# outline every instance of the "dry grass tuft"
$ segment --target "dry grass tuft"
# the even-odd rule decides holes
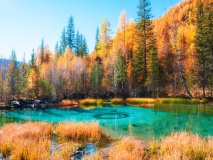
[[[58,149],[54,151],[51,156],[51,160],[59,160],[61,159],[66,160],[70,160],[72,156],[73,155],[75,150],[79,147],[79,145],[71,141],[63,143],[62,144],[58,144],[57,148]]]
[[[80,122],[79,123],[75,122],[70,122],[72,123],[60,123],[56,125],[56,129],[55,127],[57,137],[61,139],[75,140],[85,142],[91,141],[92,142],[99,141],[100,139],[102,134],[101,129],[98,123],[94,122],[90,123],[86,123]]]
[[[53,128],[51,124],[46,123],[42,122],[26,122],[28,123],[20,124],[9,124],[2,127],[0,134],[0,146],[1,152],[3,157],[7,157],[11,155],[12,159],[43,159],[47,158],[46,156],[50,153],[51,137],[53,132]]]
[[[162,139],[161,144],[161,145],[158,155],[159,153],[159,159],[161,156],[161,159],[168,159],[171,157],[173,157],[173,159],[204,159],[209,156],[213,156],[211,153],[212,153],[212,149],[213,145],[212,140],[202,138],[197,135],[191,134],[186,132],[183,132],[179,133],[174,133],[171,135],[167,137]]]
[[[143,143],[139,140],[134,139],[136,138],[130,137],[126,137],[119,141],[117,145],[111,149],[110,154],[110,160],[136,160],[143,159],[145,155],[144,147]]]

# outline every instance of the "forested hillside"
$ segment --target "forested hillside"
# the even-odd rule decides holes
[[[169,11],[159,19],[152,19],[151,6],[149,0],[140,0],[138,7],[138,17],[136,21],[127,18],[127,13],[122,12],[118,23],[118,28],[114,37],[111,37],[111,33],[110,22],[105,18],[94,36],[96,39],[96,44],[93,51],[89,54],[85,37],[75,29],[74,18],[71,16],[66,27],[62,32],[60,43],[56,43],[55,51],[51,52],[47,44],[44,44],[44,38],[37,50],[32,52],[30,63],[23,62],[19,65],[16,64],[15,52],[13,50],[6,77],[2,75],[4,68],[1,67],[0,86],[0,99],[5,100],[19,98],[75,98],[98,97],[108,98],[109,97],[165,97],[169,96],[174,97],[180,96],[199,97],[212,97],[213,73],[213,0],[184,0],[176,6],[169,9]]]

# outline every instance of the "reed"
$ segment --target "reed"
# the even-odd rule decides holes
[[[57,149],[53,151],[52,155],[51,156],[51,160],[62,160],[60,159],[66,160],[70,160],[76,149],[77,148],[80,146],[72,141],[69,141],[61,144],[59,144],[61,143],[57,144]]]
[[[145,156],[144,146],[142,142],[142,141],[136,139],[132,137],[126,137],[122,139],[118,142],[118,144],[113,147],[110,151],[110,155],[109,159],[112,160],[132,160],[143,159]]]
[[[126,101],[127,104],[137,105],[144,104],[156,103],[158,101],[156,99],[152,98],[127,98]]]
[[[83,100],[79,100],[79,101],[80,106],[86,106],[84,107],[88,106],[92,106],[91,105],[95,106],[99,106],[103,105],[103,100],[101,99],[81,99]]]
[[[158,154],[159,159],[168,159],[172,157],[175,157],[172,159],[205,159],[205,158],[210,156],[212,159],[212,149],[213,145],[212,144],[212,140],[199,137],[197,134],[191,134],[186,132],[182,132],[180,133],[174,133],[167,137],[162,139],[160,148]]]
[[[172,104],[170,103],[175,104],[192,104],[201,103],[201,101],[197,99],[191,99],[177,98],[159,98],[158,100],[157,98],[157,103],[161,103],[165,104],[169,103]]]
[[[60,139],[61,139],[75,140],[84,142],[93,141],[91,142],[99,141],[101,137],[102,133],[101,129],[98,123],[94,122],[88,123],[78,122],[80,123],[74,122],[70,122],[72,123],[61,123],[57,124],[55,129],[57,137]]]
[[[28,123],[20,124],[10,124],[6,125],[1,128],[0,137],[0,147],[2,155],[5,158],[11,155],[12,159],[37,159],[42,159],[43,156],[45,160],[46,156],[47,155],[48,155],[50,151],[51,138],[53,131],[52,125],[47,123],[41,122],[26,122]]]
[[[121,105],[125,104],[125,100],[121,98],[112,98],[114,99],[110,99],[111,103],[112,104],[117,105]]]
[[[194,99],[190,100],[192,99],[175,98],[160,98],[156,99],[152,98],[127,98],[126,103],[130,105],[135,105],[150,104],[158,104],[156,103],[165,104],[191,104],[202,103],[205,101],[201,101],[198,99]]]
[[[51,141],[48,139],[42,139],[38,141],[34,139],[20,139],[18,140],[14,140],[14,146],[11,152],[11,158],[14,160],[37,160],[39,159],[44,160],[49,158],[50,156],[50,151]]]

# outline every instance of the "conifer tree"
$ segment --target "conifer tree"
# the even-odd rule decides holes
[[[80,56],[80,50],[82,43],[82,36],[81,34],[80,36],[79,29],[76,34],[76,41],[75,39],[76,43],[75,46],[76,44],[75,49],[75,54],[78,56]]]
[[[75,43],[76,43],[75,40],[75,30],[73,17],[72,15],[69,19],[66,33],[67,37],[67,46],[68,44],[72,52],[72,50],[75,50],[75,46],[76,48]]]
[[[211,5],[208,7],[206,8],[202,5],[204,4],[200,2],[199,6],[198,4],[197,15],[197,23],[196,42],[196,46],[198,62],[199,67],[198,68],[198,76],[200,79],[202,87],[203,97],[204,99],[206,96],[206,86],[207,86],[209,82],[209,78],[211,78],[213,74],[212,67],[213,69],[213,62],[212,64],[213,58],[213,33],[213,14],[212,10]],[[213,83],[210,80],[211,84]]]
[[[127,77],[127,68],[125,59],[123,55],[121,54],[118,58],[118,62],[116,70],[117,70],[116,75],[116,80],[117,82],[121,87],[122,92],[124,89],[125,83],[126,85]]]
[[[7,78],[7,82],[8,98],[10,99],[14,99],[17,92],[18,80],[17,81],[18,77],[18,66],[16,58],[16,54],[14,50],[12,50],[11,55],[11,59],[8,67]]]
[[[99,28],[98,26],[96,30],[96,34],[95,41],[96,39],[95,44],[94,50],[97,52],[98,48],[99,38]]]
[[[101,89],[103,77],[103,69],[101,61],[101,58],[100,57],[96,57],[96,59],[92,68],[91,75],[90,74],[91,83],[90,81],[91,87],[91,88],[94,92],[95,91],[97,99],[98,97],[99,99],[99,93]]]
[[[60,49],[59,50],[61,54],[64,54],[67,44],[66,35],[66,29],[64,28],[61,35],[60,42]]]
[[[153,27],[151,19],[153,17],[151,13],[151,4],[149,0],[140,0],[139,3],[138,9],[139,9],[138,13],[138,17],[136,26],[137,30],[136,32],[138,35],[138,46],[136,56],[134,56],[134,69],[135,79],[136,79],[139,86],[138,87],[142,89],[146,95],[147,90],[146,81],[147,81],[148,73],[148,54],[150,54],[153,50],[155,47],[156,43],[155,36],[153,31]]]

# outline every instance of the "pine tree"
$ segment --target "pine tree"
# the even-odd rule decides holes
[[[26,63],[25,58],[25,54],[22,62],[19,67],[19,83],[18,85],[20,89],[20,95],[24,97],[28,96],[27,95],[27,85],[28,71],[29,65]]]
[[[126,85],[127,77],[127,68],[125,59],[123,55],[121,54],[118,58],[118,62],[116,70],[117,70],[116,75],[116,80],[117,82],[121,87],[122,92],[124,89],[125,83]]]
[[[36,66],[35,61],[35,53],[33,48],[30,61],[30,67],[33,68]]]
[[[198,62],[199,67],[198,68],[198,76],[201,80],[202,90],[203,94],[203,98],[207,97],[206,96],[206,86],[207,86],[209,82],[209,78],[211,78],[213,74],[212,67],[213,69],[213,62],[212,64],[213,58],[213,33],[213,15],[212,8],[210,9],[208,8],[213,6],[210,5],[210,6],[206,8],[205,8],[201,2],[200,3],[198,6],[197,13],[197,23],[196,42],[196,46]],[[210,81],[211,82],[211,86],[212,86],[212,82]]]
[[[75,42],[76,42],[75,50],[75,54],[78,56],[80,56],[80,50],[82,43],[82,35],[80,35],[79,30],[78,30],[76,34],[76,38]]]
[[[95,91],[97,99],[98,97],[99,99],[99,93],[101,89],[103,77],[103,69],[101,61],[101,58],[100,57],[96,57],[96,59],[92,68],[91,75],[90,74],[91,83],[90,81],[91,87],[91,88],[94,92]]]
[[[74,24],[73,17],[72,15],[69,19],[67,29],[66,36],[67,34],[67,46],[68,44],[71,50],[75,50],[75,46],[76,48],[75,43],[76,43],[75,40],[75,29]]]
[[[148,59],[150,63],[148,69],[148,75],[146,84],[151,86],[149,87],[152,92],[152,96],[155,97],[155,90],[156,92],[156,97],[158,97],[158,93],[160,85],[160,83],[162,80],[161,78],[163,74],[160,64],[158,59],[157,54],[155,50],[153,50],[149,55]]]
[[[95,44],[94,50],[97,52],[98,51],[99,37],[99,28],[98,26],[96,30],[96,34],[95,41],[96,39]]]
[[[5,82],[5,72],[4,65],[0,66],[0,101],[3,101],[5,92],[5,84],[4,86]]]
[[[7,82],[8,94],[9,92],[8,97],[10,99],[14,99],[17,92],[18,80],[17,81],[18,77],[18,66],[16,58],[16,54],[14,50],[12,50],[10,63],[9,63],[7,75]]]
[[[58,42],[56,42],[55,49],[55,55],[57,59],[59,58],[61,54],[59,50]]]
[[[135,77],[136,78],[138,83],[139,83],[139,87],[143,87],[145,93],[146,95],[147,89],[145,82],[147,81],[147,80],[148,60],[147,62],[148,57],[148,53],[149,55],[152,51],[155,44],[155,36],[153,31],[153,27],[151,19],[153,17],[151,13],[151,4],[149,0],[140,0],[138,8],[139,9],[138,14],[137,31],[138,36],[139,38],[137,52],[137,56],[134,57]],[[142,67],[139,65],[143,65]],[[143,73],[138,73],[141,72]]]
[[[199,68],[198,74],[201,79],[202,88],[203,94],[204,99],[206,95],[205,94],[206,82],[207,70],[206,66],[207,60],[206,44],[206,39],[205,22],[204,8],[202,3],[201,2],[198,6],[197,21],[197,26],[196,43],[196,47],[198,60]]]
[[[59,48],[60,54],[64,54],[67,44],[66,35],[66,29],[64,28],[61,35],[60,42],[60,50]]]
[[[41,59],[42,64],[44,60],[44,38],[42,38],[41,47],[41,56],[42,54]]]
[[[88,55],[88,48],[86,38],[84,37],[85,38],[81,38],[81,42],[80,53],[81,56],[86,55]]]

